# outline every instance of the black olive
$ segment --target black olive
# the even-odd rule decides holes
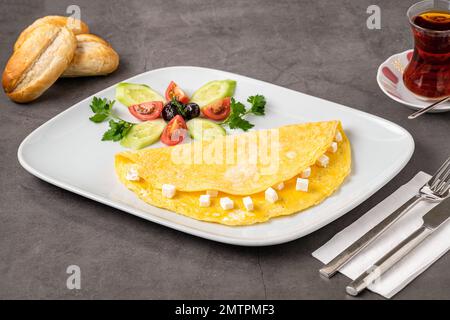
[[[197,103],[189,103],[184,106],[184,114],[185,112],[184,118],[187,120],[193,119],[194,118],[199,117],[200,113],[200,109]]]
[[[162,116],[165,121],[169,121],[173,119],[175,116],[179,114],[178,109],[178,107],[174,102],[170,101],[164,107],[162,111]]]

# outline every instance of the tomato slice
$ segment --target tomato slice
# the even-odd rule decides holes
[[[231,98],[227,97],[228,98],[220,99],[206,106],[202,109],[204,116],[210,119],[215,120],[222,120],[226,119],[229,115],[230,114],[230,110]]]
[[[128,108],[131,114],[138,119],[144,121],[152,120],[157,118],[160,116],[163,109],[163,102],[161,101],[154,101],[150,102],[146,102],[138,104],[132,105]]]
[[[161,141],[165,144],[169,146],[177,145],[183,141],[187,134],[187,126],[184,120],[181,115],[176,115],[168,124],[165,128],[161,136]]]
[[[179,86],[173,81],[171,81],[167,89],[166,90],[165,97],[167,101],[171,101],[174,98],[178,101],[184,104],[188,103],[190,99],[189,98]]]

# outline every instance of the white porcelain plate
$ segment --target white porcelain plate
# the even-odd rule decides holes
[[[391,56],[379,66],[377,74],[377,82],[382,91],[390,98],[415,110],[423,109],[434,102],[431,100],[426,100],[418,98],[417,96],[407,89],[403,81],[403,73],[411,58],[414,50],[408,50]],[[429,112],[446,112],[450,111],[450,102],[445,102]]]
[[[95,124],[88,120],[92,113],[89,106],[92,97],[85,99],[47,122],[30,134],[19,147],[18,156],[21,165],[32,174],[48,182],[86,197],[151,221],[197,236],[230,244],[254,246],[283,243],[311,233],[341,216],[365,200],[397,174],[409,160],[414,150],[414,141],[409,133],[394,123],[357,110],[254,79],[222,71],[196,67],[171,67],[150,71],[131,78],[126,82],[145,83],[162,93],[172,79],[190,94],[208,81],[218,79],[232,79],[237,80],[236,99],[244,102],[249,95],[264,94],[267,100],[267,115],[251,118],[257,129],[278,127],[287,124],[337,119],[341,120],[352,144],[353,158],[352,173],[338,191],[319,205],[297,214],[273,219],[268,222],[250,226],[234,227],[199,221],[165,210],[154,207],[141,201],[117,180],[113,165],[114,154],[124,149],[117,143],[100,141],[102,134],[107,128],[107,123]],[[115,86],[94,94],[99,97],[114,99]],[[125,107],[117,103],[115,107],[122,117],[131,120]]]

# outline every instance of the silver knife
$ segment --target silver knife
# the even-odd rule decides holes
[[[346,290],[348,294],[355,296],[365,289],[388,270],[428,237],[438,228],[450,218],[450,198],[441,202],[427,213],[423,217],[423,222],[422,226],[379,260],[359,277],[347,286]]]
[[[366,233],[357,240],[318,271],[322,275],[329,278],[335,274],[339,269],[370,244],[374,241],[387,230],[403,216],[409,212],[417,203],[423,200],[430,201],[441,201],[449,196],[450,180],[450,157],[449,157],[424,186],[420,188],[419,192],[407,201],[403,205]]]

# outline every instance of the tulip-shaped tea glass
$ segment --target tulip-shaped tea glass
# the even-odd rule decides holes
[[[420,98],[432,100],[450,96],[450,1],[446,0],[426,0],[415,4],[409,8],[407,15],[409,19],[414,37],[414,52],[411,60],[405,70],[403,77],[404,83],[407,88]]]

